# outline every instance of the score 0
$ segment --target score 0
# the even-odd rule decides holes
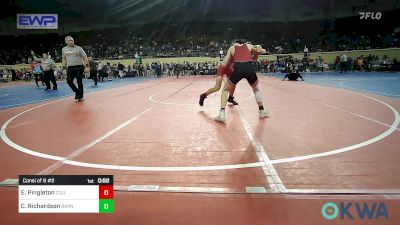
[[[99,198],[102,199],[113,199],[113,195],[114,191],[113,189],[113,185],[99,185]]]
[[[99,212],[102,213],[113,213],[114,211],[114,204],[113,195],[114,191],[113,189],[113,185],[99,185]]]

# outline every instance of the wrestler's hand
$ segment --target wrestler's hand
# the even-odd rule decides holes
[[[263,46],[259,45],[256,45],[254,46],[258,54],[262,54],[266,53],[266,50],[261,47]]]

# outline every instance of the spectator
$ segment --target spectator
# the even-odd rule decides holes
[[[347,60],[347,55],[346,55],[343,53],[340,57],[340,68],[341,72],[340,73],[344,72],[343,71],[343,69],[346,73],[347,71],[347,62],[348,58]]]

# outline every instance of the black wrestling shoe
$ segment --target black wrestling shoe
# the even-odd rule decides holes
[[[233,104],[233,105],[237,105],[239,104],[235,101],[233,96],[229,96],[228,101],[229,102]]]
[[[204,93],[200,95],[199,104],[201,106],[203,106],[205,98],[207,98],[207,97]]]

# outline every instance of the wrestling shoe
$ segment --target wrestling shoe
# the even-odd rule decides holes
[[[207,98],[207,97],[204,93],[200,95],[199,104],[201,106],[203,106],[205,98]]]
[[[268,117],[268,110],[264,109],[265,110],[259,110],[259,118],[262,119],[263,118]]]
[[[225,123],[225,111],[224,110],[220,110],[219,114],[215,119],[216,121]]]
[[[234,105],[240,105],[235,101],[233,96],[229,96],[228,101],[229,102],[233,104]]]

